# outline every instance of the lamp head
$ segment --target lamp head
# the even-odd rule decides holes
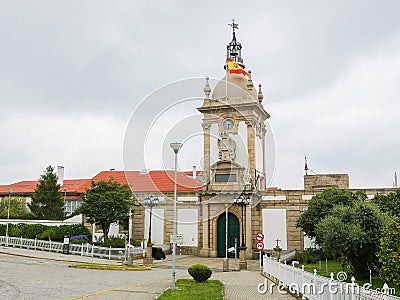
[[[171,143],[170,146],[173,150],[176,153],[174,154],[178,154],[179,151],[183,145],[184,144],[177,142],[173,142],[175,143]]]

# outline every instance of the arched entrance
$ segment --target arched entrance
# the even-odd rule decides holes
[[[237,252],[239,257],[238,249],[240,240],[239,239],[240,231],[240,227],[238,218],[232,213],[228,213],[228,248],[234,247],[235,243],[235,237],[237,242]],[[217,257],[225,257],[225,253],[226,247],[225,248],[226,236],[226,232],[225,228],[226,224],[226,214],[224,213],[220,215],[217,224]],[[228,253],[228,257],[234,258],[234,252]]]

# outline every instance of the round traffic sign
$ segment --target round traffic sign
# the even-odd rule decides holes
[[[264,239],[264,234],[261,232],[257,232],[256,235],[256,240],[262,242]]]
[[[264,249],[264,245],[263,242],[257,242],[256,245],[257,250],[261,250],[260,251]]]

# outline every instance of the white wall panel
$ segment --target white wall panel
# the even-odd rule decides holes
[[[164,244],[164,209],[158,208],[153,208],[152,219],[152,226],[151,239],[158,244]],[[150,211],[151,210],[147,209],[145,211],[144,238],[147,242],[149,230],[149,225]]]
[[[193,246],[198,247],[198,209],[178,209],[177,224],[177,234],[183,234],[183,246]]]
[[[263,232],[265,237],[264,242],[265,249],[273,249],[276,245],[276,239],[280,239],[279,245],[283,250],[287,250],[287,239],[286,216],[286,209],[262,209],[262,224]]]

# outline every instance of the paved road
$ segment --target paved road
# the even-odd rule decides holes
[[[157,261],[151,271],[118,271],[96,270],[69,268],[72,261],[111,263],[116,262],[101,259],[14,248],[0,249],[0,299],[119,299],[154,299],[171,285],[171,260]],[[249,271],[231,272],[222,272],[222,259],[214,259],[189,256],[177,256],[177,278],[188,277],[187,269],[191,264],[200,263],[210,266],[213,270],[212,278],[220,280],[224,283],[224,289],[225,299],[295,299],[287,295],[282,295],[277,292],[262,294],[258,293],[257,286],[265,280],[258,271],[258,261],[248,261]],[[230,262],[230,268],[235,267],[233,258]]]
[[[49,260],[49,256],[55,259],[79,259],[80,257],[41,252],[33,253],[29,250],[18,249],[18,254],[27,255],[45,255],[46,259],[0,254],[0,299],[62,299],[79,298],[86,295],[93,294],[89,299],[132,299],[132,292],[136,295],[135,299],[153,299],[170,286],[171,270],[161,268],[148,271],[118,271],[96,270],[69,268],[70,262],[54,260]],[[186,277],[188,273],[184,270],[177,270],[177,278]],[[84,258],[85,262],[93,259]],[[98,258],[92,260],[98,262]],[[101,260],[102,264],[107,261]],[[8,252],[12,252],[9,247]],[[3,248],[0,252],[5,252]]]

